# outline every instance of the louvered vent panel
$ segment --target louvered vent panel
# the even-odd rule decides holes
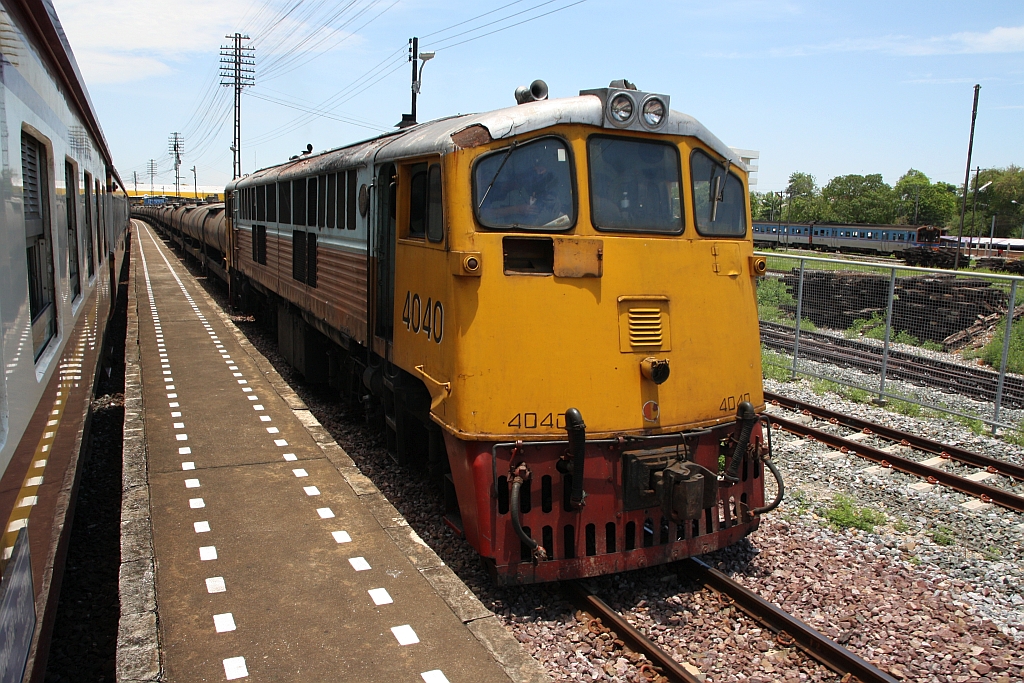
[[[630,308],[628,312],[630,345],[635,348],[652,347],[660,347],[663,342],[662,313],[659,308]]]

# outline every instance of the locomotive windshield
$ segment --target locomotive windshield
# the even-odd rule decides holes
[[[698,150],[691,155],[691,166],[696,224],[698,232],[703,235],[720,236],[744,236],[746,232],[746,216],[745,193],[741,180],[732,172],[727,172],[727,164],[716,161],[703,152]]]
[[[634,232],[682,233],[683,227],[680,193],[680,168],[678,151],[675,146],[663,143],[633,139],[592,136],[588,141],[592,214],[593,223],[598,230]]]
[[[474,204],[479,222],[488,228],[508,228],[534,230],[566,229],[575,223],[575,207],[572,178],[572,167],[566,143],[556,138],[543,138],[520,145],[516,145],[481,158],[476,164],[474,171]]]

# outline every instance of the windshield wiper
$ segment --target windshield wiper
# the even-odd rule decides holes
[[[726,158],[724,166],[724,176],[715,176],[710,222],[716,222],[717,210],[719,202],[724,202],[725,187],[731,166],[731,161]]]
[[[514,141],[508,149],[494,175],[487,187],[483,195],[477,208],[479,210],[482,206],[509,157],[514,149],[517,147],[518,141]]]

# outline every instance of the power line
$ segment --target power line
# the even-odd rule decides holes
[[[578,0],[569,4],[515,23],[468,39],[439,48],[435,48],[435,51],[440,51],[468,43],[515,27],[564,10],[577,5],[587,2],[589,0]],[[467,31],[460,35],[472,32],[482,27]],[[549,0],[549,2],[542,3],[540,6],[548,4],[554,0]],[[497,23],[503,20],[498,20],[490,24]],[[458,36],[452,36],[450,39]]]

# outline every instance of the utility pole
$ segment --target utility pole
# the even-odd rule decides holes
[[[919,205],[919,195],[920,187],[915,187],[915,203],[914,226],[918,225],[918,219],[919,211],[918,213]]]
[[[402,119],[395,127],[404,128],[417,124],[417,97],[421,90],[421,83],[423,67],[425,63],[436,56],[434,51],[418,52],[418,37],[414,37],[409,40],[409,60],[412,66],[411,77],[411,109],[410,114],[403,114]]]
[[[137,172],[133,172],[134,181],[135,193],[136,197],[138,194],[138,181]]]
[[[150,159],[148,162],[148,166],[147,170],[150,176],[151,180],[151,194],[155,194],[154,179],[157,172],[157,163],[155,159]]]
[[[254,47],[242,44],[242,40],[249,41],[249,36],[236,33],[225,37],[233,42],[229,45],[221,45],[220,58],[221,65],[220,73],[222,87],[234,87],[234,131],[232,147],[233,155],[233,178],[241,177],[241,169],[240,116],[242,88],[254,85]]]
[[[175,193],[176,197],[180,197],[180,176],[179,172],[181,163],[181,156],[183,152],[183,138],[179,133],[175,132],[169,138],[169,154],[174,158],[175,182]]]
[[[978,231],[976,227],[976,214],[977,202],[979,187],[980,166],[975,169],[975,175],[972,210],[971,239],[971,243],[973,246],[973,240]],[[970,248],[967,253],[970,254]]]
[[[954,270],[958,269],[960,257],[965,216],[970,172],[970,166],[972,159],[973,143],[979,95],[981,86],[977,83],[974,87],[974,96],[967,162],[963,192],[961,211],[957,244],[957,251],[954,263]]]
[[[197,175],[196,166],[194,166],[190,169],[194,176],[195,197],[198,201],[198,190]]]

